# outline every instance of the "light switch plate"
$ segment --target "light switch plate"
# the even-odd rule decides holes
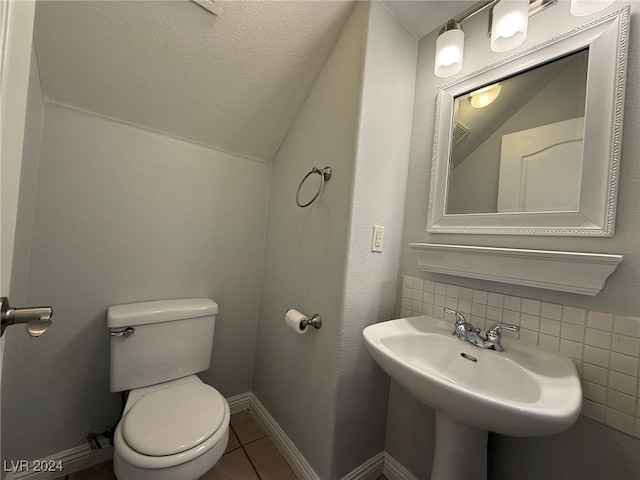
[[[382,252],[383,247],[384,227],[378,225],[374,225],[373,228],[372,246],[371,249],[372,252]]]

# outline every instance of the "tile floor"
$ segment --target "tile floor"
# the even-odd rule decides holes
[[[247,410],[232,415],[229,442],[225,453],[215,466],[203,476],[200,480],[297,480],[295,475],[273,443],[255,419],[253,415]],[[61,477],[56,480],[115,480],[111,461],[77,472]]]

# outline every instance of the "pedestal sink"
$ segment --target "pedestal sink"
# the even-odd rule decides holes
[[[451,335],[454,325],[427,315],[383,322],[365,328],[363,334],[370,353],[376,362],[397,382],[409,391],[418,399],[436,411],[436,444],[431,480],[453,479],[457,480],[486,479],[486,447],[488,431],[515,436],[537,436],[554,434],[566,430],[575,422],[580,412],[582,395],[579,377],[575,365],[570,359],[509,339],[503,340],[504,352],[482,349]]]

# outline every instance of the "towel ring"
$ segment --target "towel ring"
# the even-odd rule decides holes
[[[322,169],[320,169],[313,167],[311,171],[305,175],[297,189],[296,196],[296,202],[298,206],[302,208],[306,207],[310,205],[316,200],[323,188],[326,181],[330,179],[332,175],[332,171],[331,167],[327,166]],[[313,197],[308,203],[302,204],[300,202],[299,196],[300,190],[302,186],[309,176],[315,173],[321,175],[321,183],[316,193]]]

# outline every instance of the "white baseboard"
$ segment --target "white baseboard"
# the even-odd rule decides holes
[[[250,392],[249,397],[250,409],[292,469],[299,480],[320,480],[320,478],[302,454],[254,394]],[[391,459],[394,464],[389,470],[394,476],[388,480],[417,480],[392,457],[385,452],[380,452],[346,475],[340,480],[375,480],[385,472],[387,459]],[[403,477],[405,471],[407,475]]]
[[[250,391],[249,396],[250,409],[292,469],[299,480],[321,480],[299,450],[253,393]]]
[[[388,480],[419,480],[410,472],[393,457],[384,451],[383,473],[384,473]]]
[[[250,409],[250,392],[246,392],[226,399],[230,409],[230,412],[232,415],[241,411]]]
[[[22,471],[11,471],[4,480],[53,480],[109,460],[113,458],[113,449],[107,440],[101,437],[100,442],[102,449],[92,450],[88,444],[82,445],[60,452],[51,455],[45,458],[29,462],[27,466],[14,462],[15,467],[21,467]],[[250,393],[248,392],[227,399],[232,414],[245,410],[250,409]],[[35,471],[36,465],[45,465],[45,461],[50,462],[54,465],[60,464],[64,467],[63,471],[53,469],[49,472]],[[5,470],[11,470],[14,465],[10,461],[0,466]]]
[[[4,480],[52,480],[82,470],[111,459],[113,455],[113,449],[105,438],[101,438],[100,443],[103,449],[93,450],[87,444],[72,448],[49,456],[37,461],[31,461],[23,471],[9,473]],[[258,399],[251,391],[227,399],[232,414],[248,409],[252,411],[258,421],[290,466],[299,480],[321,480],[310,464]],[[390,480],[419,480],[387,452],[380,452],[346,475],[340,480],[376,480],[382,473]],[[41,465],[45,461],[54,462],[55,466],[59,461],[64,467],[63,471],[36,472],[33,466],[37,463]],[[3,465],[4,469],[11,468],[11,464]]]
[[[381,452],[376,455],[346,475],[340,480],[377,480],[383,473],[384,468],[385,452]]]
[[[5,480],[52,480],[84,469],[111,459],[113,455],[113,447],[110,446],[108,440],[103,438],[99,441],[103,449],[92,450],[88,444],[75,447],[49,456],[39,460],[29,462],[27,467],[22,469],[22,471],[11,471],[7,476]],[[59,464],[63,466],[62,472],[51,467],[51,471],[36,471],[36,466],[46,466],[48,463],[54,467]],[[2,467],[6,470],[12,469],[13,466],[9,460],[8,463],[3,463]]]

